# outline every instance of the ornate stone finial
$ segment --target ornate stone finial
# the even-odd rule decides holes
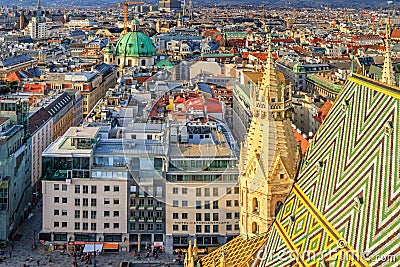
[[[220,267],[226,267],[226,261],[227,261],[226,257],[227,257],[226,252],[223,247],[221,250],[221,254]]]
[[[391,26],[390,17],[388,17],[386,25],[386,36],[385,43],[386,49],[385,54],[384,65],[383,65],[381,81],[390,85],[395,85],[395,77],[392,63],[391,58],[390,44]]]
[[[192,249],[193,253],[193,257],[194,261],[197,261],[198,259],[198,248],[197,239],[195,239],[194,242],[193,251]]]

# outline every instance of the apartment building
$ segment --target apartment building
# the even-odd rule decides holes
[[[53,247],[78,249],[82,246],[89,246],[95,241],[99,243],[99,250],[104,246],[111,247],[115,250],[127,250],[129,245],[128,226],[128,190],[129,172],[122,151],[120,142],[102,143],[98,135],[99,127],[84,128],[80,127],[71,127],[65,134],[50,145],[43,153],[43,226],[40,236],[41,240],[53,242]]]
[[[234,148],[234,142],[230,132],[223,122],[211,122],[189,121],[182,126],[171,124],[170,141],[168,156],[168,161],[167,181],[165,186],[166,198],[166,245],[167,253],[177,252],[186,248],[190,240],[197,239],[200,253],[204,253],[213,248],[224,244],[239,233],[239,190],[236,185],[238,180],[237,158]]]

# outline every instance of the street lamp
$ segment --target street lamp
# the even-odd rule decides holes
[[[98,266],[96,264],[96,247],[95,249],[96,241],[96,233],[94,233],[94,263],[93,267],[94,267]]]
[[[33,233],[33,244],[32,248],[35,249],[35,242],[36,230],[34,230]]]

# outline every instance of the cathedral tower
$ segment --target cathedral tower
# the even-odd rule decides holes
[[[293,183],[300,155],[293,133],[290,119],[292,115],[291,92],[289,87],[279,82],[272,53],[271,34],[268,38],[269,45],[268,50],[268,57],[264,69],[263,77],[258,85],[258,89],[254,90],[251,95],[251,107],[252,117],[250,127],[246,139],[241,149],[240,168],[240,203],[241,207],[240,222],[240,234],[247,238],[265,232],[274,220],[275,214],[284,201],[285,197],[289,192]]]

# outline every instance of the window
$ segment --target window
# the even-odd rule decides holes
[[[201,225],[196,225],[196,233],[201,233],[202,232],[202,228]]]
[[[204,195],[205,197],[209,197],[210,195],[210,189],[209,188],[205,188],[204,191]]]
[[[182,207],[187,207],[188,205],[188,201],[184,200],[182,200]]]
[[[62,222],[62,227],[65,228],[67,227],[67,222]]]
[[[114,198],[113,201],[114,205],[118,205],[119,203],[119,199],[118,198]]]
[[[59,210],[54,210],[54,216],[58,216],[59,214]]]
[[[88,198],[83,198],[83,206],[88,206]]]
[[[210,233],[210,225],[205,225],[204,228],[204,232],[206,233]]]
[[[173,225],[173,231],[178,231],[178,225]]]
[[[210,209],[210,201],[205,201],[204,209],[205,208],[206,209]]]
[[[196,188],[196,196],[199,197],[201,196],[201,188]]]
[[[97,199],[93,198],[91,200],[91,206],[96,206],[97,204]]]
[[[67,204],[67,198],[65,197],[62,198],[62,203],[65,204]]]
[[[196,201],[196,209],[201,209],[201,201]]]
[[[54,197],[54,203],[59,203],[59,197]]]
[[[56,222],[54,222],[54,227],[59,227],[59,222],[54,221]]]
[[[75,206],[80,206],[80,199],[79,198],[75,198]]]
[[[75,187],[75,193],[78,194],[80,193],[80,185],[75,185],[74,189]]]
[[[182,219],[188,219],[188,213],[182,213]]]
[[[213,201],[213,209],[218,209],[219,208],[218,201]]]
[[[219,231],[219,225],[213,225],[213,233],[218,233]]]
[[[226,219],[232,219],[232,213],[226,213]]]
[[[113,213],[114,217],[119,217],[119,211],[114,211]]]
[[[62,191],[67,191],[67,185],[66,184],[62,184]]]
[[[97,212],[95,211],[91,211],[91,219],[96,219]]]
[[[119,227],[119,223],[113,223],[113,227],[114,229],[118,229]]]
[[[204,220],[206,221],[210,221],[210,213],[205,213],[204,216]]]
[[[173,188],[173,194],[178,194],[178,188]]]
[[[235,207],[238,207],[239,205],[239,200],[235,200],[234,203]]]
[[[213,213],[213,221],[218,221],[219,219],[219,214],[217,213]]]
[[[118,185],[114,185],[114,192],[119,192],[119,186]]]
[[[178,200],[173,200],[173,207],[178,207]]]
[[[59,189],[59,184],[54,184],[54,191],[58,191]]]
[[[182,225],[182,231],[188,231],[188,225]]]
[[[97,186],[96,185],[92,185],[91,188],[91,192],[92,194],[96,194],[97,192]]]
[[[232,206],[231,201],[232,200],[227,200],[226,203],[226,207],[231,207]]]
[[[173,213],[173,219],[179,219],[179,214],[177,213]]]
[[[96,223],[91,223],[91,231],[95,231],[96,229]]]
[[[88,218],[88,211],[87,210],[83,210],[83,216],[81,217],[85,218]]]
[[[187,188],[182,188],[182,194],[187,194],[188,190]]]
[[[104,205],[106,205],[110,204],[110,199],[108,198],[104,198]]]
[[[104,223],[104,229],[106,229],[110,228],[110,224],[108,223]],[[133,225],[134,225],[134,224],[133,223]]]
[[[196,213],[196,221],[201,221],[202,219],[202,214],[200,213]]]
[[[87,231],[88,229],[88,223],[84,222],[82,226],[82,229]]]
[[[79,222],[75,222],[74,226],[74,230],[80,230],[80,223]]]
[[[88,185],[83,185],[83,194],[88,194]]]
[[[104,217],[109,217],[110,215],[110,211],[104,211]]]
[[[67,210],[62,210],[62,216],[67,216]]]
[[[106,186],[108,185],[104,186],[104,192],[109,192],[110,190],[110,186]]]
[[[213,196],[218,196],[218,188],[213,188]]]
[[[80,218],[80,210],[75,210],[74,215],[75,218]]]
[[[232,225],[226,225],[226,231],[231,231],[232,229]]]

